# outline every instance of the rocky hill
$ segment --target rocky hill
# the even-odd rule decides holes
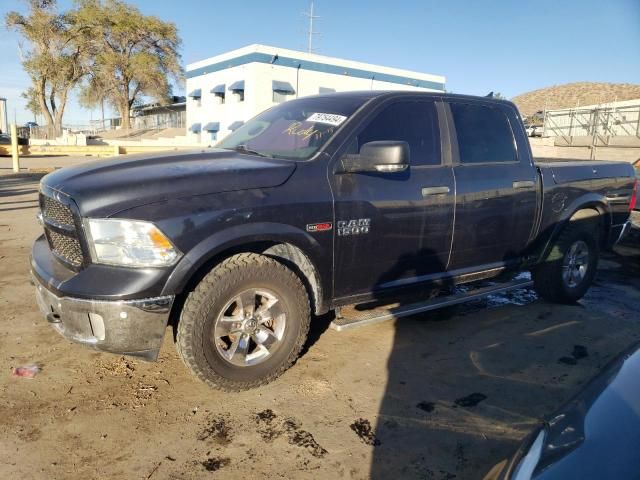
[[[545,109],[569,108],[578,106],[634,99],[640,99],[640,85],[636,84],[597,83],[587,82],[578,82],[539,89],[516,96],[512,100],[518,107],[523,115],[527,116]]]

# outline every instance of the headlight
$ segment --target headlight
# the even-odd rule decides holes
[[[544,427],[531,445],[527,453],[518,465],[513,476],[513,480],[530,480],[537,465],[540,460],[545,441],[546,433]]]
[[[168,266],[174,263],[181,254],[171,242],[153,223],[141,221],[114,219],[86,219],[86,223],[89,236],[89,243],[93,261],[97,263],[138,267]]]

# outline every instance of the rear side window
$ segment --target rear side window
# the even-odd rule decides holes
[[[364,129],[357,137],[357,151],[367,142],[386,140],[393,141],[404,141],[408,143],[410,148],[410,162],[412,166],[421,165],[440,165],[440,149],[437,113],[433,102],[410,102],[406,101],[392,104],[379,113]]]
[[[513,162],[517,161],[517,154],[515,149],[513,135],[506,115],[499,109],[481,105],[457,103],[450,104],[457,136],[461,164]]]

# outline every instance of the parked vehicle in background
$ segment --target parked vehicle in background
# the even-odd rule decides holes
[[[531,126],[531,125],[526,128],[527,136],[532,137],[542,137],[543,131],[543,126]]]
[[[484,480],[558,480],[573,479],[590,480],[613,479],[637,479],[640,471],[640,457],[637,453],[637,446],[640,442],[640,357],[639,345],[635,345],[612,362],[578,394],[553,414],[538,428],[527,437],[513,457],[498,464],[485,476]]]
[[[194,374],[213,387],[229,390],[249,389],[272,381],[294,363],[306,340],[312,315],[336,311],[335,330],[416,313],[531,284],[530,279],[518,279],[495,286],[424,300],[425,291],[448,293],[452,286],[530,270],[537,293],[551,301],[572,303],[584,296],[594,277],[600,249],[610,248],[627,229],[635,182],[632,166],[624,162],[534,163],[520,116],[512,103],[489,98],[441,94],[366,91],[308,97],[281,103],[244,124],[213,149],[155,154],[99,161],[50,173],[40,181],[40,207],[44,233],[33,245],[31,266],[41,312],[58,331],[69,339],[108,351],[156,359],[169,319],[176,325],[177,350]],[[401,306],[366,308],[365,303],[390,304],[417,288],[423,298]]]
[[[0,145],[11,145],[11,136],[8,134],[0,134]],[[23,137],[18,136],[18,145],[28,145],[28,139]]]

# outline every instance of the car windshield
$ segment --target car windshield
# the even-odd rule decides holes
[[[327,143],[334,133],[368,98],[362,97],[325,96],[291,100],[264,112],[250,120],[216,145],[218,147],[261,156],[300,160],[306,160],[310,158]]]

